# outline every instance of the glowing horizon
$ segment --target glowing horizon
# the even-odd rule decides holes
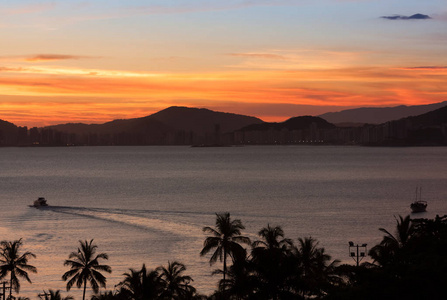
[[[116,119],[143,117],[171,106],[197,107],[258,117],[265,121],[281,121],[297,115],[314,115],[351,108],[430,104],[447,100],[447,59],[445,55],[447,48],[447,8],[440,1],[432,0],[423,3],[392,0],[385,5],[367,0],[325,0],[317,4],[305,0],[297,1],[280,0],[249,2],[241,0],[219,1],[190,0],[168,5],[162,1],[98,1],[94,3],[70,0],[63,3],[45,2],[38,4],[29,0],[19,3],[10,1],[0,9],[7,17],[0,21],[0,29],[7,42],[0,51],[0,119],[22,126],[32,127],[72,122],[102,123]],[[424,14],[424,18],[415,20],[408,17],[416,13]]]

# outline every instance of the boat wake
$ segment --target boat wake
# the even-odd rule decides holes
[[[47,206],[45,210],[54,212],[67,214],[111,222],[134,227],[145,230],[155,231],[177,235],[201,238],[203,237],[201,227],[188,222],[178,217],[185,214],[184,213],[174,212],[164,212],[152,210],[139,210],[117,209],[96,208],[82,207],[58,206]]]

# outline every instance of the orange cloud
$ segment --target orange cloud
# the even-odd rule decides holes
[[[33,56],[27,57],[23,59],[28,62],[34,62],[49,61],[68,60],[76,60],[84,58],[89,58],[91,57],[83,56],[71,55],[51,54],[38,54]]]
[[[435,73],[430,76],[423,76],[420,72],[385,68],[357,68],[287,71],[266,70],[262,71],[233,71],[206,73],[153,73],[83,69],[39,68],[5,68],[0,74],[0,114],[4,120],[23,125],[46,123],[75,122],[97,123],[119,118],[141,117],[173,105],[195,106],[219,109],[227,107],[229,112],[236,112],[254,115],[266,120],[272,121],[276,118],[280,121],[292,116],[307,114],[324,113],[323,107],[337,108],[367,106],[389,106],[403,104],[425,104],[444,101],[446,93],[444,86],[447,81],[447,73]],[[22,102],[16,99],[27,99]]]
[[[333,51],[314,49],[301,49],[299,50],[272,50],[273,53],[253,52],[255,53],[236,53],[228,54],[231,56],[245,58],[246,59],[227,66],[232,68],[255,69],[293,70],[316,70],[314,69],[325,70],[337,68],[346,68],[352,65],[358,65],[359,61],[366,61],[370,60],[374,53],[363,51],[354,52],[350,51]]]
[[[38,62],[49,62],[54,61],[69,60],[90,59],[97,58],[99,57],[85,56],[77,55],[55,54],[34,54],[36,55],[18,56],[0,56],[0,60],[3,61],[8,61],[33,62],[31,63]]]
[[[23,72],[27,69],[20,67],[0,67],[0,72],[12,72],[16,73]]]
[[[230,56],[241,57],[253,58],[272,59],[278,59],[283,60],[287,59],[285,56],[281,55],[266,53],[231,53]]]
[[[435,72],[438,73],[443,73],[447,74],[447,66],[420,66],[416,67],[405,67],[397,68],[401,70],[412,71],[418,71],[424,74],[429,73]]]

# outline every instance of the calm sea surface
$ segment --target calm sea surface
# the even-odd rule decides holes
[[[112,290],[130,268],[140,269],[144,262],[151,269],[175,259],[185,264],[199,291],[206,294],[213,291],[219,278],[209,274],[221,264],[210,266],[207,257],[199,257],[205,236],[202,232],[202,226],[214,226],[215,213],[229,211],[233,218],[240,218],[246,227],[245,234],[254,239],[259,230],[268,224],[282,226],[287,237],[294,239],[309,236],[315,237],[332,257],[347,263],[354,263],[348,256],[348,242],[375,244],[381,239],[380,226],[393,230],[396,216],[410,214],[409,204],[413,201],[416,187],[422,187],[422,199],[429,201],[428,212],[418,215],[424,217],[447,214],[447,148],[387,148],[308,146],[253,146],[221,148],[160,147],[84,147],[62,148],[0,148],[0,240],[23,239],[23,248],[38,255],[30,263],[38,268],[38,274],[31,274],[33,285],[23,282],[20,295],[33,298],[44,289],[61,289],[65,295],[65,285],[60,276],[69,269],[62,264],[71,252],[77,250],[79,240],[94,239],[99,251],[108,253],[113,273],[108,276],[107,288]],[[51,207],[42,211],[27,206],[40,196],[46,197]],[[68,293],[78,299],[82,297],[82,291],[75,288]]]

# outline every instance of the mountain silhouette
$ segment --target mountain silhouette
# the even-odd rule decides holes
[[[378,126],[386,126],[390,129],[395,131],[395,139],[390,139],[386,142],[390,145],[398,145],[400,144],[408,146],[428,146],[447,145],[447,106],[438,109],[421,115],[404,118],[386,123]]]
[[[344,123],[379,124],[411,116],[417,116],[437,109],[447,105],[447,101],[426,105],[408,106],[403,105],[394,107],[372,107],[351,109],[338,112],[330,112],[318,116],[334,124]]]
[[[445,106],[441,108],[431,111],[427,113],[416,116],[415,116],[404,118],[411,121],[414,126],[422,127],[437,126],[442,126],[443,124],[447,124],[447,102],[444,102]]]
[[[148,116],[139,118],[116,120],[102,124],[93,124],[89,125],[80,123],[72,123],[49,126],[49,128],[55,129],[64,132],[82,133],[93,132],[105,134],[123,131],[145,132],[156,131],[166,132],[175,130],[192,131],[201,134],[208,132],[213,132],[215,128],[214,126],[218,124],[222,132],[230,132],[253,123],[262,123],[263,121],[258,118],[229,113],[218,112],[205,109],[182,107],[173,106]]]
[[[294,144],[309,143],[377,145],[447,145],[447,102],[409,108],[426,109],[442,105],[443,107],[415,116],[409,116],[377,124],[368,124],[360,126],[337,126],[320,117],[308,116],[293,117],[283,122],[266,122],[254,117],[213,111],[205,109],[182,107],[170,107],[146,117],[116,120],[102,124],[92,124],[70,123],[38,128],[19,127],[9,122],[0,120],[0,146],[32,146],[105,145],[184,145],[217,146],[236,144]],[[353,111],[371,110],[364,108]],[[391,108],[382,108],[386,111]]]
[[[156,120],[172,128],[177,130],[192,131],[202,135],[208,132],[213,132],[215,128],[215,125],[219,125],[221,133],[227,133],[241,128],[250,124],[258,124],[263,122],[261,119],[254,117],[229,113],[218,112],[202,108],[193,108],[172,106],[147,117],[153,120]]]
[[[259,124],[253,124],[242,128],[240,131],[250,131],[257,130],[261,131],[268,130],[280,130],[284,129],[291,130],[302,130],[307,129],[314,124],[321,129],[328,129],[335,128],[336,126],[319,117],[307,116],[301,116],[299,117],[294,117],[280,123],[272,122],[266,122]]]
[[[80,134],[87,133],[107,134],[111,134],[121,132],[146,132],[159,131],[163,132],[168,131],[172,129],[158,121],[150,119],[147,116],[142,118],[124,119],[119,119],[108,122],[101,124],[66,123],[68,124],[53,125],[46,127],[63,132]]]
[[[102,124],[92,124],[72,123],[57,125],[46,127],[46,129],[61,132],[68,135],[73,134],[77,135],[77,144],[81,138],[83,144],[135,145],[168,144],[191,144],[216,143],[218,139],[216,135],[220,135],[224,133],[229,133],[242,127],[255,123],[262,123],[263,121],[258,118],[228,113],[217,112],[206,109],[179,107],[170,107],[154,114],[145,117],[129,119],[124,119],[116,120]]]

